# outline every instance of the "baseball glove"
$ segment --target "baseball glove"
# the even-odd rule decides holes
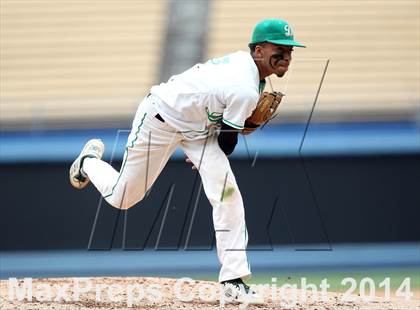
[[[280,92],[263,92],[260,97],[256,107],[252,113],[246,120],[244,125],[244,129],[242,129],[242,134],[249,134],[255,131],[260,125],[264,124],[270,120],[277,109],[281,101],[284,94]]]

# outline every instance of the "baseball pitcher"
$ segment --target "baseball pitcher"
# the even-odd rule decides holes
[[[265,85],[265,78],[273,74],[282,78],[287,71],[292,58],[293,46],[305,47],[294,40],[291,26],[281,19],[265,19],[255,26],[249,46],[251,52],[239,51],[198,64],[178,75],[174,75],[166,82],[152,87],[149,94],[140,103],[133,122],[126,146],[122,165],[120,171],[116,171],[112,166],[101,160],[104,150],[104,145],[100,139],[89,140],[70,168],[70,182],[75,188],[82,189],[91,181],[108,203],[115,208],[128,209],[140,201],[159,175],[173,152],[180,145],[188,159],[200,173],[205,193],[211,204],[215,232],[218,257],[221,264],[219,280],[223,287],[225,296],[233,300],[250,304],[264,303],[262,298],[242,281],[252,276],[246,253],[248,238],[245,221],[243,200],[227,156],[232,153],[237,143],[238,134],[250,134],[272,117],[281,101],[283,94],[276,92],[269,93],[263,92]],[[229,251],[229,249],[242,249],[242,251]]]

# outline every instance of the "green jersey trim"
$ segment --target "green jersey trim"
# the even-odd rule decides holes
[[[263,92],[266,85],[266,80],[264,79],[260,81],[259,86],[259,93],[261,94]]]
[[[226,124],[236,129],[243,129],[244,127],[245,126],[241,126],[233,123],[228,120],[227,120],[224,118],[221,120]]]
[[[120,171],[119,175],[116,182],[112,188],[111,193],[107,194],[102,197],[107,198],[113,195],[115,188],[117,185],[123,172],[127,161],[128,155],[128,150],[131,148],[133,148],[134,144],[138,138],[138,135],[142,126],[147,113],[144,113],[143,117],[141,120],[141,122],[138,127],[134,138],[131,142],[131,145],[126,147],[125,149],[123,162],[122,167]]]

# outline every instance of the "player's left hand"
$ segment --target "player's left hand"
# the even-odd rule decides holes
[[[283,93],[274,91],[272,92],[263,92],[260,97],[256,107],[250,116],[246,119],[244,129],[240,132],[245,135],[253,132],[260,126],[268,122],[272,118],[278,107],[284,95]]]

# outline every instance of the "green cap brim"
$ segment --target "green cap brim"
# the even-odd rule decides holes
[[[268,42],[279,45],[293,46],[300,47],[306,47],[306,46],[300,43],[293,40],[266,40],[266,42]]]

